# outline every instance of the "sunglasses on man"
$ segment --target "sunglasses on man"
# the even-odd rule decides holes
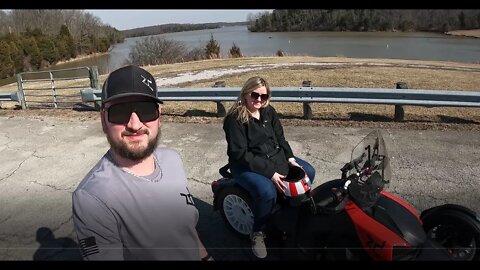
[[[252,99],[257,100],[258,100],[259,96],[261,100],[263,102],[264,102],[268,100],[269,96],[268,94],[260,94],[256,92],[251,92],[250,96],[251,96]]]
[[[108,113],[108,121],[115,124],[127,124],[129,121],[132,113],[135,112],[139,118],[141,122],[148,122],[153,121],[159,118],[158,103],[149,101],[138,101],[136,102],[131,102],[115,104],[110,106],[106,109]]]

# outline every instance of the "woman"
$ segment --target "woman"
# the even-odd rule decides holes
[[[230,171],[238,183],[249,192],[253,200],[254,222],[251,235],[253,254],[260,258],[265,258],[267,253],[264,241],[265,236],[263,230],[276,202],[277,191],[282,195],[286,188],[282,180],[288,174],[289,166],[299,166],[303,168],[312,182],[315,176],[315,170],[309,163],[293,155],[291,148],[285,139],[282,126],[274,108],[270,105],[271,91],[268,83],[262,77],[252,77],[245,82],[237,100],[229,110],[225,118],[223,127],[228,145],[227,153],[229,157]]]

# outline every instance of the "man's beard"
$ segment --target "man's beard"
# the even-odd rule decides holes
[[[118,142],[114,141],[108,133],[106,135],[108,141],[113,151],[122,157],[131,160],[136,161],[140,161],[152,154],[157,147],[161,132],[159,128],[158,130],[157,136],[149,140],[145,149],[141,150],[136,149],[134,150],[129,149],[126,143],[122,141]],[[148,136],[148,130],[147,133]]]

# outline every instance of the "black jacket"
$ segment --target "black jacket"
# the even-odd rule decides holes
[[[276,171],[277,172],[287,176],[289,167],[288,162],[288,158],[294,157],[291,148],[285,139],[282,125],[281,125],[278,115],[272,106],[260,109],[260,120],[252,118],[244,124],[237,120],[237,114],[228,115],[225,119],[223,127],[228,145],[227,153],[229,157],[229,163],[235,163],[248,166],[251,171],[265,176],[270,179]]]

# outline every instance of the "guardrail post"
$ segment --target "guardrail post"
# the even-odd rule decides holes
[[[395,105],[395,111],[394,120],[397,121],[403,121],[404,119],[404,109],[402,105]],[[408,89],[407,83],[405,82],[397,82],[396,85],[396,89]]]
[[[103,101],[94,101],[94,108],[96,111],[100,111],[101,110],[102,102]]]
[[[303,102],[303,111],[304,119],[311,120],[313,116],[312,110],[309,102]],[[307,80],[309,81],[303,81],[302,83],[302,87],[312,87],[311,82],[311,81]]]
[[[224,106],[222,102],[218,101],[215,101],[217,106],[217,117],[224,117],[226,115],[226,111]],[[225,81],[218,81],[216,82],[215,83],[213,87],[215,88],[224,87],[225,87]]]
[[[99,74],[98,71],[98,67],[96,66],[92,66],[89,70],[90,87],[94,89],[100,89],[99,86],[98,78]]]
[[[21,74],[17,74],[17,78],[18,96],[18,101],[20,104],[22,108],[22,109],[26,109],[26,103],[24,94],[23,89],[22,77]]]
[[[99,84],[98,77],[99,75],[97,66],[92,66],[89,70],[90,86],[91,88],[96,89],[100,89]],[[95,110],[99,111],[101,110],[102,102],[103,101],[96,101],[95,100],[94,105]]]

